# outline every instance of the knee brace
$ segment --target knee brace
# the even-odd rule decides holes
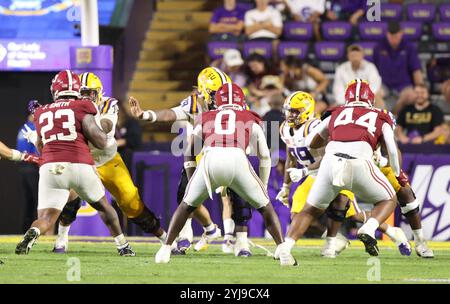
[[[419,211],[419,204],[416,198],[413,202],[408,203],[403,206],[402,205],[400,206],[401,212],[404,216],[410,215],[413,214],[417,214]]]
[[[237,226],[247,226],[248,221],[252,218],[252,207],[235,193],[234,191],[228,188],[228,194],[232,203],[232,218]]]
[[[160,225],[160,219],[155,216],[155,214],[146,207],[144,207],[144,209],[140,215],[138,217],[130,219],[130,221],[131,221],[137,225],[146,233],[150,233],[154,234],[158,231],[161,226]]]
[[[350,201],[348,201],[344,209],[339,209],[334,207],[332,203],[328,208],[327,207],[326,213],[329,218],[333,220],[338,222],[342,222],[345,220],[347,211],[350,207]]]
[[[70,225],[75,221],[78,210],[81,208],[81,200],[78,196],[77,198],[67,203],[64,207],[60,215],[59,219],[62,224],[66,226]]]
[[[185,169],[183,169],[182,172],[180,180],[178,185],[177,196],[177,200],[178,204],[181,204],[182,200],[183,200],[188,182],[187,174],[186,173]]]

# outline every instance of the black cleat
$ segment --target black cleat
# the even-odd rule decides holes
[[[358,234],[358,239],[362,241],[364,243],[366,251],[369,255],[374,256],[378,256],[379,252],[379,250],[377,246],[377,240],[371,237],[370,235],[362,233],[364,234]]]
[[[27,255],[31,249],[34,245],[39,236],[36,230],[34,229],[29,229],[24,236],[24,237],[21,242],[17,244],[15,251],[16,254],[21,255]]]
[[[118,249],[118,252],[120,256],[128,256],[133,257],[131,256],[136,256],[136,254],[133,250],[131,246],[127,243],[128,244],[124,247],[120,249]]]

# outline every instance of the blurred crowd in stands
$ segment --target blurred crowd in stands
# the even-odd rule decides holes
[[[450,143],[448,126],[445,121],[444,111],[450,114],[450,4],[443,1],[381,1],[381,21],[368,22],[366,14],[368,8],[365,0],[224,0],[223,5],[214,11],[209,28],[210,38],[208,49],[211,65],[220,68],[228,74],[232,80],[245,89],[251,109],[270,121],[282,119],[284,98],[292,92],[299,90],[310,92],[316,101],[316,111],[318,115],[331,107],[344,104],[344,92],[348,82],[355,78],[361,78],[369,81],[376,96],[376,106],[390,110],[397,118],[396,134],[401,143],[421,144],[427,142],[439,144]]]

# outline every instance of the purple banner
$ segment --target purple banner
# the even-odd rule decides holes
[[[12,39],[14,40],[0,40],[0,71],[57,71],[71,67],[70,66],[70,57],[68,56],[71,46],[75,46],[80,44],[79,39],[75,40],[30,40],[32,39],[24,40]]]
[[[438,241],[446,241],[450,240],[450,154],[403,154],[403,168],[409,174],[411,185],[415,192],[417,199],[420,205],[423,229],[426,238]],[[411,236],[411,230],[404,217],[400,217],[399,220],[402,228]]]

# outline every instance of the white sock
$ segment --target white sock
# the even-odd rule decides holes
[[[186,221],[186,222],[179,234],[179,238],[182,239],[187,239],[190,241],[192,241],[192,218],[188,218]]]
[[[119,235],[115,237],[114,238],[114,242],[115,240],[116,247],[120,249],[124,247],[128,244],[126,239],[124,235],[122,234]]]
[[[232,237],[234,234],[235,224],[233,220],[234,219],[228,218],[230,219],[224,219],[223,223],[224,229],[224,237],[225,241],[227,239],[233,238]]]
[[[363,232],[369,235],[374,238],[375,238],[375,232],[379,226],[380,225],[378,221],[374,218],[370,217],[367,221],[360,229],[359,231]]]
[[[31,227],[31,229],[35,230],[37,233],[39,237],[41,233],[39,228],[35,227]]]
[[[164,231],[163,234],[158,237],[158,239],[162,241],[163,243],[167,238],[167,232]]]
[[[294,246],[296,242],[294,239],[288,237],[286,238],[285,239],[285,243],[287,247],[289,250],[290,251]]]
[[[386,230],[385,234],[388,235],[389,238],[395,243],[397,244],[395,245],[399,245],[400,243],[395,237],[394,229],[390,225],[386,225],[389,227]]]
[[[70,225],[68,226],[64,226],[60,224],[59,223],[58,230],[58,237],[68,238],[69,233],[71,225],[70,227]]]
[[[236,235],[236,242],[240,241],[245,242],[247,242],[247,237],[248,233],[246,232],[237,232]]]
[[[216,227],[214,223],[212,223],[208,226],[204,227],[205,232],[210,232],[216,229]]]
[[[422,242],[426,239],[424,239],[423,230],[421,227],[420,229],[412,230],[414,238],[414,241],[417,242]]]

